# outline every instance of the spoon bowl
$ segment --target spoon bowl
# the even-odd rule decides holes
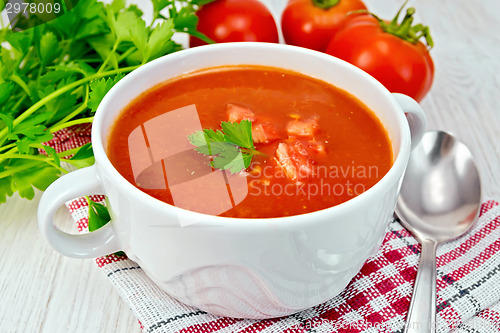
[[[421,257],[404,333],[417,332],[436,332],[436,249],[439,244],[458,238],[469,230],[475,222],[479,213],[481,200],[481,186],[479,174],[469,149],[452,135],[442,131],[432,131],[424,134],[421,141],[412,152],[403,181],[395,212],[404,227],[411,232],[422,245]]]

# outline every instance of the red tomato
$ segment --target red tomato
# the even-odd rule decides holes
[[[203,5],[197,13],[199,20],[197,30],[218,43],[229,42],[240,42],[244,41],[255,42],[279,42],[278,32],[275,20],[265,5],[257,0],[216,0],[216,1]],[[197,38],[190,36],[190,46],[197,46],[207,44]]]
[[[420,102],[431,88],[434,74],[434,65],[426,45],[417,40],[412,42],[388,32],[384,31],[383,26],[391,23],[383,22],[369,14],[360,14],[347,19],[332,39],[327,49],[327,53],[342,59],[364,70],[381,82],[389,91],[405,94]],[[428,43],[432,44],[431,36],[426,36]],[[428,35],[428,29],[424,27],[426,32]]]
[[[324,52],[327,48],[328,44],[339,25],[349,12],[353,11],[367,9],[362,0],[289,0],[289,1],[282,15],[281,25],[285,43],[303,47]]]

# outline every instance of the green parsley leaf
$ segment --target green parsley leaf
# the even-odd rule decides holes
[[[31,200],[34,198],[34,194],[35,194],[34,190],[28,178],[24,176],[20,176],[19,174],[15,174],[12,178],[12,188],[19,193],[19,196],[26,199]]]
[[[225,141],[233,143],[239,146],[244,148],[253,149],[254,147],[251,129],[251,121],[247,120],[243,120],[239,123],[233,122],[221,122],[221,126],[224,132]]]
[[[42,145],[43,148],[47,154],[53,158],[54,162],[57,166],[60,166],[60,159],[58,155],[57,154],[56,150],[52,147],[46,145]]]
[[[102,204],[96,202],[92,200],[87,196],[86,197],[88,202],[89,210],[88,226],[89,232],[95,231],[103,226],[108,223],[111,219],[110,215],[107,208]]]
[[[94,112],[95,112],[100,103],[106,94],[124,75],[119,74],[112,78],[96,80],[92,82],[90,86],[91,90],[88,104],[86,105]]]
[[[38,77],[37,90],[44,92],[46,92],[42,94],[43,97],[48,95],[56,90],[58,83],[67,78],[78,73],[78,69],[72,67],[64,66],[58,66],[53,68],[56,69],[46,73]]]
[[[202,131],[198,131],[192,134],[189,138],[190,142],[197,147],[195,150],[203,154],[208,155],[218,154],[220,151],[226,148],[222,145],[217,145],[224,142],[224,133],[220,131],[215,131],[211,129],[205,129]]]
[[[243,120],[240,122],[221,122],[222,131],[210,129],[205,129],[202,131],[198,131],[188,136],[189,142],[196,147],[195,150],[202,154],[212,157],[212,164],[215,169],[228,170],[232,173],[237,173],[249,167],[254,156],[262,153],[255,149],[251,132],[251,121]]]
[[[184,7],[179,10],[179,11],[176,17],[175,26],[176,31],[180,31],[187,32],[194,30],[198,23],[198,18],[196,14],[188,7]]]
[[[40,43],[39,49],[41,64],[43,66],[45,66],[53,61],[60,55],[61,51],[58,40],[53,32],[46,32],[42,37]]]
[[[11,181],[12,183],[12,177],[3,177],[5,178],[0,178],[0,203],[5,203],[7,199],[7,197],[9,197],[13,195],[13,191]]]
[[[114,35],[110,33],[105,35],[100,35],[97,37],[90,38],[88,42],[104,61],[107,61],[106,65],[111,64],[111,67],[115,69],[119,67],[118,55],[115,50],[115,40]]]
[[[205,134],[205,135],[208,139],[209,140],[215,142],[223,142],[224,140],[224,133],[221,131],[215,131],[211,129],[206,129],[203,131]]]
[[[201,6],[212,2],[216,0],[192,0],[191,3],[192,5]]]
[[[137,16],[135,12],[126,11],[119,13],[117,18],[115,22],[115,26],[116,36],[117,41],[131,41],[130,29],[139,24],[143,24],[139,22],[145,22],[141,18]]]
[[[87,143],[79,148],[79,149],[74,155],[71,159],[72,160],[81,160],[93,157],[92,149],[92,145],[91,143]]]
[[[135,13],[136,16],[138,17],[142,17],[144,13],[135,5],[133,4],[128,7],[128,11]]]
[[[205,130],[201,131],[197,131],[192,134],[188,136],[188,138],[191,144],[198,147],[205,145],[207,145],[207,142],[208,138],[206,137]]]
[[[34,33],[34,29],[30,29],[24,33],[20,33],[8,34],[5,38],[8,43],[17,50],[23,55],[27,53],[32,45],[33,43]]]
[[[8,138],[13,140],[17,140],[16,145],[20,153],[25,154],[30,154],[30,144],[37,144],[43,142],[48,141],[52,139],[52,135],[43,124],[51,117],[51,113],[41,113],[33,116],[29,118],[17,125],[12,128],[12,131],[9,132]]]
[[[119,12],[122,9],[126,7],[126,3],[125,0],[113,0],[112,3],[107,6],[107,8],[108,8],[115,12]]]
[[[80,147],[73,157],[70,158],[67,162],[79,168],[90,166],[94,164],[95,160],[92,149],[92,147],[91,142]]]
[[[8,130],[8,132],[12,132],[13,128],[13,119],[10,115],[6,114],[0,113],[0,120],[4,122],[5,126],[2,127],[4,127],[6,126]],[[0,128],[2,128],[1,126]]]
[[[11,51],[6,48],[2,47],[0,50],[0,76],[2,79],[2,81],[13,81],[12,78],[13,73],[16,66],[16,62],[19,61],[14,52]]]
[[[1,82],[0,85],[0,105],[4,105],[8,99],[10,95],[14,89],[14,83],[10,82]]]
[[[158,55],[169,51],[173,46],[173,42],[170,40],[174,33],[174,23],[172,19],[164,21],[155,27],[152,31],[149,37],[147,45],[149,50],[150,59],[158,57]]]
[[[38,165],[37,168],[29,167],[33,165],[33,161],[20,159],[12,163],[12,167],[21,168],[27,168],[22,172],[13,174],[11,180],[11,190],[19,192],[20,197],[32,200],[35,193],[33,187],[44,191],[48,186],[60,176],[61,172],[58,168],[45,164]]]
[[[218,144],[222,149],[218,150],[216,153],[212,152],[213,160],[213,167],[219,169],[224,170],[228,170],[232,173],[237,173],[241,171],[247,167],[245,164],[242,153],[238,146],[227,142],[219,143]]]
[[[111,219],[108,209],[104,204],[98,203],[94,201],[88,196],[86,196],[89,208],[88,226],[89,232],[93,232],[93,231],[97,230],[107,224]],[[126,255],[123,251],[119,251],[113,254],[119,257],[126,257]]]
[[[142,20],[140,20],[132,26],[129,27],[130,34],[131,40],[141,55],[143,62],[147,61],[149,55],[149,51],[147,43],[148,39],[148,32],[146,27],[146,23]]]
[[[60,176],[61,172],[55,167],[48,166],[36,171],[32,173],[30,181],[33,186],[38,189],[43,191],[53,182]]]
[[[153,17],[154,19],[158,19],[160,16],[160,12],[167,7],[173,5],[173,0],[154,0],[152,1],[153,5]]]

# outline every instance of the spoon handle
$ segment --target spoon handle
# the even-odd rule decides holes
[[[422,246],[421,255],[411,301],[405,327],[404,333],[434,333],[436,330],[436,253],[437,243],[430,240],[425,240],[421,242]]]

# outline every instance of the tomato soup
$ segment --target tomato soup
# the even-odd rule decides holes
[[[229,217],[252,218],[265,218],[291,216],[325,209],[342,203],[366,191],[381,179],[393,165],[393,154],[388,134],[375,114],[352,95],[325,82],[297,73],[277,68],[241,65],[205,69],[172,79],[150,89],[131,102],[119,115],[109,133],[107,151],[110,161],[123,177],[139,189],[166,203],[198,212]],[[203,129],[221,130],[221,122],[239,123],[243,120],[251,122],[251,136],[257,153],[249,162],[249,166],[240,170],[222,170],[216,167],[213,156],[203,155],[190,140],[190,135]]]

